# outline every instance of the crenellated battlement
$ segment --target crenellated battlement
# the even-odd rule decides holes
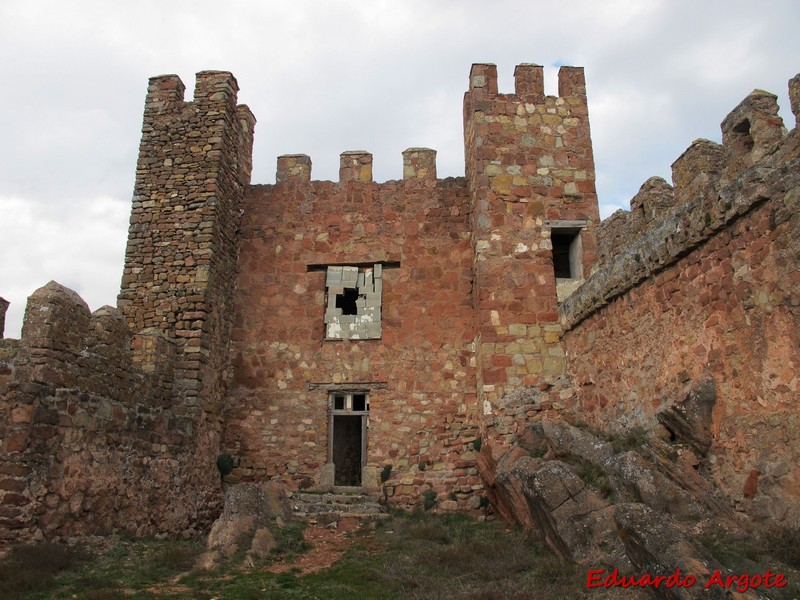
[[[779,482],[793,456],[775,458],[774,435],[752,434],[768,426],[792,447],[792,426],[782,425],[800,388],[797,291],[800,130],[784,130],[774,94],[755,89],[722,122],[722,144],[697,139],[672,165],[672,179],[648,178],[624,210],[600,224],[584,71],[578,67],[560,67],[557,96],[544,94],[544,66],[517,64],[512,94],[499,92],[495,64],[472,65],[463,105],[465,177],[437,179],[436,150],[414,147],[402,152],[402,179],[376,183],[371,152],[360,150],[341,152],[338,182],[312,180],[312,159],[304,153],[278,156],[275,185],[250,185],[255,118],[246,105],[237,105],[238,83],[229,71],[198,72],[191,101],[178,75],[152,77],[147,92],[123,275],[117,307],[104,306],[92,313],[78,294],[52,281],[30,295],[21,340],[0,340],[0,541],[111,532],[191,534],[207,528],[221,508],[220,476],[214,465],[220,452],[234,455],[241,481],[279,480],[291,487],[353,485],[377,490],[379,470],[392,467],[383,489],[386,501],[409,508],[433,490],[439,510],[479,510],[496,481],[493,464],[536,419],[573,415],[608,428],[655,423],[672,390],[711,373],[724,410],[713,410],[715,464],[702,464],[735,499],[752,500],[756,483],[765,516],[781,518],[778,501],[796,506],[796,492]],[[800,112],[800,74],[789,83],[792,111]],[[0,298],[0,338],[7,302]]]
[[[402,152],[403,181],[414,181],[419,180],[436,181],[436,151],[428,148],[410,148]],[[343,152],[340,157],[339,183],[351,182],[370,183],[374,182],[372,171],[373,157],[371,153],[360,150]],[[310,156],[303,154],[280,155],[277,160],[276,183],[281,184],[292,182],[297,183],[312,182],[311,175],[312,162]]]
[[[194,91],[193,102],[199,107],[208,108],[212,106],[236,108],[237,95],[239,90],[238,83],[232,73],[225,71],[209,71],[197,72]],[[186,86],[178,75],[172,74],[151,77],[149,81],[145,108],[145,112],[158,112],[168,109],[182,108],[186,103],[184,97]]]
[[[515,113],[516,109],[511,105],[503,106],[502,102],[548,105],[558,104],[559,99],[567,103],[572,107],[586,107],[586,89],[584,69],[580,67],[562,66],[558,72],[558,95],[545,95],[544,84],[544,67],[539,65],[524,63],[516,66],[514,71],[515,89],[513,93],[499,93],[498,88],[497,66],[491,63],[473,64],[470,73],[470,85],[464,97],[470,99],[472,109]]]
[[[777,96],[762,90],[754,90],[721,122],[723,144],[701,139],[695,140],[672,165],[672,186],[660,178],[652,178],[645,182],[630,203],[631,211],[618,210],[598,228],[598,262],[593,276],[562,307],[562,316],[567,326],[572,326],[638,283],[664,269],[697,246],[705,242],[764,200],[759,188],[763,179],[790,170],[798,138],[797,128],[788,134],[778,113]],[[795,95],[799,77],[790,80],[790,96]]]
[[[163,403],[172,388],[172,375],[174,364],[173,344],[157,331],[147,330],[132,336],[123,314],[116,308],[104,306],[91,313],[87,305],[77,293],[52,281],[37,290],[29,297],[16,356],[12,366],[13,375],[11,381],[27,381],[48,386],[74,388],[135,404],[151,405]]]
[[[4,335],[6,313],[9,306],[9,302],[0,296],[0,339],[3,339]]]
[[[500,414],[505,392],[526,385],[549,385],[564,375],[564,351],[560,344],[557,307],[559,299],[586,277],[596,256],[595,227],[600,223],[595,185],[595,175],[583,68],[561,67],[558,74],[559,96],[544,95],[544,67],[528,63],[516,66],[514,94],[498,93],[496,65],[475,63],[471,69],[463,106],[466,172],[471,204],[471,231],[475,257],[478,328],[478,396],[485,415]],[[498,352],[498,348],[525,349],[514,353]]]
[[[150,79],[146,100],[124,271],[118,304],[133,331],[156,330],[176,342],[175,383],[185,409],[196,412],[201,402],[217,403],[221,382],[217,374],[224,364],[231,316],[212,309],[214,302],[230,303],[238,253],[237,233],[243,196],[250,181],[255,118],[245,105],[237,105],[238,83],[231,73],[224,71],[203,71],[197,74],[193,102],[183,101],[184,85],[176,75],[164,75]]]
[[[79,294],[52,281],[29,296],[20,340],[4,340],[0,347],[0,433],[3,484],[0,488],[0,507],[3,513],[0,542],[30,538],[111,533],[122,530],[137,534],[192,531],[199,519],[208,521],[208,506],[186,499],[197,494],[199,481],[215,482],[204,461],[192,462],[198,451],[192,444],[208,442],[199,421],[183,418],[173,401],[174,343],[154,328],[132,335],[122,311],[106,305],[91,313]],[[158,500],[184,506],[179,511],[165,511]]]
[[[672,186],[660,178],[652,178],[646,181],[630,202],[630,211],[618,210],[601,224],[598,231],[598,261],[595,270],[608,264],[636,240],[655,227],[669,213],[679,207],[693,204],[698,214],[693,218],[712,224],[724,219],[729,206],[718,202],[720,191],[745,169],[761,162],[777,152],[786,135],[786,130],[778,111],[777,96],[762,90],[753,90],[721,123],[723,143],[719,144],[705,139],[695,140],[672,165]],[[790,81],[790,97],[793,83],[796,78]]]

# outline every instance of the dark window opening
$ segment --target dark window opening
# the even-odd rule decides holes
[[[551,238],[553,263],[556,278],[564,278],[569,279],[577,277],[577,274],[573,274],[571,265],[570,248],[577,235],[573,233],[561,233],[551,232]]]
[[[353,394],[352,399],[352,411],[367,411],[366,402],[366,394]]]
[[[341,309],[343,315],[357,315],[357,304],[356,302],[359,296],[357,288],[345,288],[342,294],[338,294],[336,297],[336,302],[335,307]]]
[[[732,137],[734,153],[738,155],[750,153],[754,147],[754,142],[751,131],[751,126],[748,119],[745,119],[732,129]]]
[[[340,396],[336,395],[338,396],[334,396],[334,401],[333,406],[334,410],[344,410],[345,408],[345,396]]]

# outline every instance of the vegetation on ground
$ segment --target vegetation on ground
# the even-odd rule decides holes
[[[306,550],[302,525],[287,528],[271,558],[255,560],[239,556],[209,572],[194,568],[205,549],[200,541],[165,541],[112,538],[90,541],[83,547],[46,543],[15,547],[0,563],[0,589],[7,600],[104,600],[165,598],[202,600],[295,599],[337,600],[342,599],[463,600],[552,600],[582,598],[619,598],[619,591],[628,593],[625,597],[638,597],[630,590],[585,589],[586,569],[561,562],[550,554],[538,540],[496,522],[479,521],[462,514],[441,514],[422,512],[398,513],[367,525],[352,534],[352,544],[341,560],[320,571],[304,575],[297,569],[277,573],[267,570],[276,561],[286,562]],[[774,547],[755,541],[710,539],[706,542],[724,563],[751,571],[765,559],[767,551],[780,553],[786,563],[776,567],[796,573],[790,565],[797,566],[795,530],[771,534]]]

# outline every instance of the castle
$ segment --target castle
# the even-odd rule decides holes
[[[375,183],[369,152],[343,152],[338,182],[312,180],[308,155],[279,156],[275,185],[250,185],[254,115],[237,101],[237,81],[228,72],[200,72],[190,102],[177,75],[154,77],[149,81],[119,305],[90,312],[80,296],[52,281],[29,297],[21,340],[0,340],[0,541],[126,531],[137,535],[202,533],[220,511],[222,495],[216,459],[230,453],[237,481],[281,480],[291,488],[358,488],[377,493],[381,483],[390,502],[413,507],[431,489],[441,510],[477,510],[487,493],[494,503],[492,465],[529,421],[564,417],[609,430],[644,427],[674,438],[689,434],[692,465],[727,493],[738,510],[756,517],[784,520],[800,518],[800,425],[797,408],[800,363],[800,245],[798,241],[800,133],[784,129],[775,96],[756,89],[722,122],[723,144],[697,140],[673,165],[673,185],[655,177],[644,184],[627,211],[600,222],[583,69],[561,67],[557,96],[544,96],[542,66],[518,65],[513,94],[498,94],[495,65],[472,66],[464,102],[465,177],[437,179],[435,150],[414,147],[402,153],[403,180]],[[702,416],[674,409],[687,394],[701,388],[709,399]],[[793,112],[800,114],[800,75],[789,82]]]

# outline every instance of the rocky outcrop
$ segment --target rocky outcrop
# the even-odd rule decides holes
[[[284,489],[279,483],[269,482],[264,484],[243,483],[229,486],[225,494],[225,506],[222,514],[214,523],[208,536],[207,545],[208,551],[201,559],[201,566],[208,568],[216,564],[220,557],[230,558],[239,551],[245,551],[249,556],[264,557],[277,545],[273,531],[277,527],[281,527],[291,516],[291,507]]]
[[[713,528],[738,531],[741,527],[727,501],[714,486],[698,475],[692,464],[677,453],[674,447],[654,436],[635,431],[610,441],[564,422],[544,419],[529,425],[511,448],[494,444],[492,438],[484,441],[478,463],[487,486],[492,504],[502,516],[538,533],[553,552],[563,559],[588,566],[608,565],[622,573],[669,575],[678,571],[692,575],[699,581],[706,581],[716,570],[725,571],[701,544],[693,539],[692,531]],[[704,590],[702,584],[687,588],[676,586],[654,590],[662,598],[727,598],[722,589]],[[687,410],[704,412],[709,400],[710,388],[701,386],[686,397]]]
[[[657,413],[656,418],[670,433],[687,443],[701,456],[705,456],[711,446],[712,440],[711,432],[712,412],[716,399],[716,387],[713,379],[708,378],[698,382],[691,390],[684,400]]]

